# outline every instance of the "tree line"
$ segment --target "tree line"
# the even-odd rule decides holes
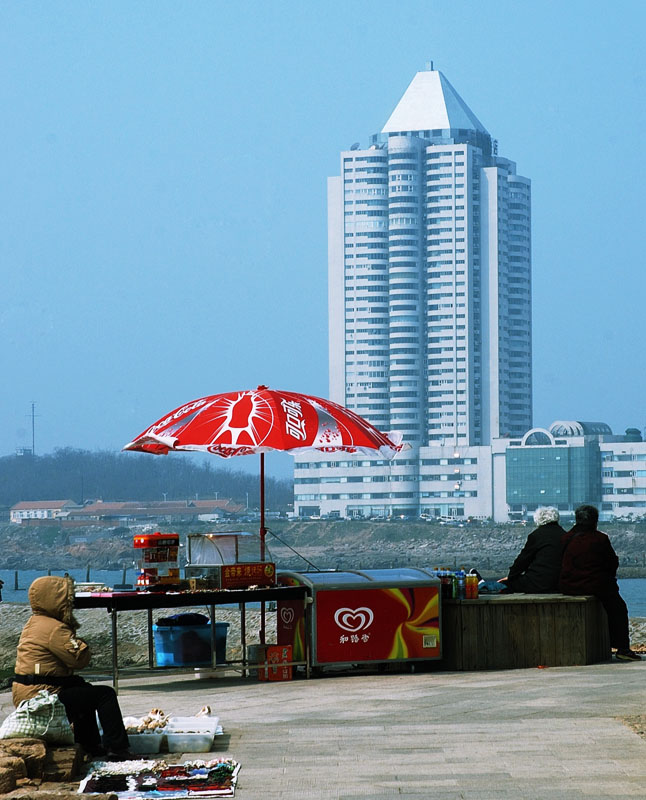
[[[246,504],[248,493],[250,509],[257,507],[259,502],[259,477],[242,471],[215,467],[211,461],[200,462],[185,456],[158,457],[137,453],[119,453],[63,448],[43,456],[0,456],[0,506],[9,507],[22,500],[54,500],[71,499],[78,503],[89,500],[120,501],[135,500],[148,501],[229,498]],[[291,481],[265,477],[266,508],[275,510],[284,509],[293,502],[293,490]]]

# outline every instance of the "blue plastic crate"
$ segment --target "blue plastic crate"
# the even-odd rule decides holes
[[[211,664],[211,623],[204,625],[189,625],[165,626],[153,625],[153,631],[157,666],[203,666]],[[226,650],[228,623],[216,622],[216,659],[218,664],[224,663],[226,659]]]

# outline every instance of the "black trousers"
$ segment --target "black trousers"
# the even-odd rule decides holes
[[[629,624],[628,611],[625,602],[619,593],[618,587],[615,586],[604,592],[598,593],[596,595],[601,602],[606,612],[608,619],[610,644],[612,648],[621,649],[629,649],[630,644],[629,637]]]
[[[112,687],[101,685],[94,685],[87,682],[79,685],[59,689],[59,698],[65,707],[68,718],[73,727],[75,741],[89,752],[96,752],[102,745],[96,718],[97,714],[103,730],[103,746],[113,752],[128,750],[128,740],[116,694]]]

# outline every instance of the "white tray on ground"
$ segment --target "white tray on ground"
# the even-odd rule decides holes
[[[214,736],[219,726],[219,717],[215,716],[190,717],[180,716],[172,716],[168,718],[164,731],[166,734],[171,733],[210,733]]]

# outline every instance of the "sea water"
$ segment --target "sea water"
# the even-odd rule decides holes
[[[0,570],[0,580],[4,580],[4,586],[2,590],[2,596],[4,601],[19,603],[28,603],[27,591],[31,583],[37,578],[49,574],[44,570],[18,570],[18,590],[15,589],[15,570]],[[99,582],[109,586],[123,583],[123,570],[90,570],[89,580],[93,582]],[[62,576],[67,573],[78,582],[85,582],[87,577],[87,571],[84,567],[80,569],[58,570],[51,570],[51,574]],[[125,582],[132,584],[136,583],[137,570],[131,569],[126,571]]]
[[[2,591],[3,599],[9,602],[28,603],[27,590],[32,581],[48,572],[41,570],[24,570],[18,571],[18,590],[14,589],[15,572],[10,570],[0,570],[0,579],[4,581],[4,587]],[[646,617],[646,578],[631,578],[619,580],[620,593],[626,602],[630,617]],[[99,570],[90,571],[90,580],[103,583],[108,586],[123,583],[123,570]],[[85,582],[87,575],[86,569],[69,569],[68,574],[79,582]],[[125,582],[135,584],[137,573],[134,569],[126,570]],[[52,570],[51,574],[64,575],[65,570]]]

